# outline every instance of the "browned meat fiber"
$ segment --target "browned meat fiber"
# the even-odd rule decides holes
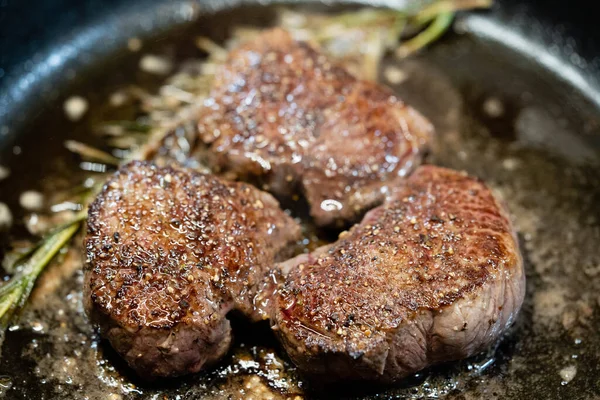
[[[267,271],[273,267],[275,261],[300,234],[298,225],[281,210],[273,197],[246,184],[226,182],[212,176],[196,173],[176,166],[160,168],[150,163],[134,162],[121,168],[108,182],[90,208],[85,246],[87,253],[84,285],[87,312],[100,328],[100,332],[142,377],[174,376],[197,371],[222,357],[229,347],[231,339],[230,324],[225,314],[236,309],[255,321],[266,317],[254,307],[255,296]]]
[[[310,206],[310,213],[318,225],[340,225],[357,220],[363,213],[381,202],[392,181],[404,177],[418,165],[431,139],[433,129],[429,122],[416,111],[405,104],[389,90],[375,83],[358,80],[343,68],[334,64],[307,43],[294,41],[287,31],[276,29],[261,34],[257,39],[231,52],[226,63],[217,73],[214,88],[199,118],[199,136],[207,146],[206,156],[213,167],[238,179],[260,182],[264,188],[281,197],[289,196],[299,189],[303,192]]]
[[[514,320],[522,304],[525,288],[523,265],[516,238],[506,210],[481,181],[458,172],[432,166],[423,166],[397,186],[385,204],[369,212],[361,223],[355,226],[335,243],[286,262],[282,267],[289,274],[283,287],[278,293],[272,322],[286,350],[301,370],[320,379],[393,382],[430,365],[471,356],[491,345]]]

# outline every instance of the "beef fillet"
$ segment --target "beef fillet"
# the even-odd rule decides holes
[[[200,174],[177,167],[160,168],[150,163],[134,162],[121,168],[108,182],[90,208],[85,246],[87,253],[84,287],[87,313],[98,324],[101,333],[142,377],[174,376],[197,371],[222,357],[228,349],[231,341],[230,323],[225,315],[235,309],[254,320],[266,318],[253,306],[257,292],[267,272],[288,245],[299,237],[300,231],[295,222],[282,211],[273,197],[246,184],[226,182],[209,175]]]
[[[308,44],[296,41],[285,30],[275,29],[261,34],[258,38],[232,51],[226,63],[217,73],[214,88],[201,113],[198,126],[201,140],[207,147],[206,156],[213,167],[238,179],[257,181],[274,194],[282,197],[291,195],[298,189],[303,192],[310,205],[310,211],[317,224],[323,226],[354,221],[366,211],[381,202],[391,181],[404,177],[420,162],[432,136],[432,126],[419,113],[404,103],[389,90],[375,83],[358,80],[342,67],[336,65]]]
[[[513,321],[522,304],[525,288],[525,277],[517,240],[506,210],[482,182],[459,172],[432,166],[419,167],[410,178],[399,183],[385,204],[369,212],[361,223],[345,234],[334,244],[319,249],[311,255],[302,255],[281,265],[288,274],[285,284],[276,296],[272,322],[287,352],[302,371],[319,379],[393,382],[430,365],[471,356],[491,345]]]

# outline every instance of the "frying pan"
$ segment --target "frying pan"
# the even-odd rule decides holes
[[[210,372],[182,379],[151,384],[140,382],[105,343],[98,341],[81,311],[81,273],[54,266],[47,272],[50,290],[38,290],[19,322],[7,334],[0,361],[0,395],[12,399],[107,398],[243,398],[249,384],[258,381],[273,390],[275,398],[304,394],[310,398],[415,398],[590,399],[600,397],[600,206],[600,59],[595,57],[600,36],[595,24],[591,2],[498,0],[491,12],[460,14],[455,30],[422,54],[399,64],[408,79],[391,87],[434,122],[439,135],[430,162],[465,170],[484,179],[507,201],[519,233],[528,278],[526,303],[515,325],[494,350],[471,359],[431,368],[394,387],[319,387],[303,380],[277,348],[267,327],[234,322],[245,335],[237,338],[232,354]],[[172,44],[198,32],[220,40],[227,36],[227,27],[237,23],[267,25],[274,16],[268,1],[166,1],[154,0],[22,1],[0,0],[0,164],[11,169],[10,177],[0,181],[0,201],[9,204],[17,222],[24,216],[18,205],[19,194],[26,189],[50,190],[67,187],[77,181],[76,173],[68,180],[60,173],[74,162],[61,143],[68,137],[93,142],[88,129],[103,111],[100,106],[112,89],[128,82],[152,84],[136,68],[140,54],[125,51],[128,38],[141,37],[149,50],[174,51],[182,58],[191,53],[185,46],[173,50]],[[61,103],[72,94],[83,94],[91,104],[89,115],[77,125],[65,120]],[[19,222],[11,232],[12,238],[26,235]],[[340,8],[342,2],[330,1],[314,6]],[[382,67],[399,62],[386,58]],[[370,1],[370,5],[385,5],[385,1]]]

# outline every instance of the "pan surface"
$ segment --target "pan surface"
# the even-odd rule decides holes
[[[600,74],[592,60],[585,57],[586,47],[569,41],[570,27],[555,31],[531,17],[532,9],[502,1],[493,12],[460,15],[454,31],[419,56],[399,63],[391,57],[382,64],[381,81],[397,90],[398,95],[430,118],[437,128],[436,146],[428,162],[465,170],[484,179],[507,202],[519,234],[528,279],[526,302],[516,324],[494,350],[476,357],[423,371],[397,387],[317,387],[302,379],[280,351],[266,325],[248,326],[236,321],[245,336],[238,335],[232,353],[210,373],[150,385],[139,381],[107,344],[97,339],[81,309],[81,254],[69,253],[62,264],[52,266],[42,279],[18,325],[8,331],[0,361],[0,394],[10,399],[247,398],[251,392],[257,399],[272,393],[273,398],[398,398],[501,399],[546,398],[591,399],[600,397],[600,251],[600,95],[596,85]],[[177,2],[140,2],[118,6],[102,18],[59,38],[28,67],[10,67],[0,85],[0,165],[10,168],[10,177],[0,181],[0,201],[9,205],[17,222],[25,216],[18,202],[21,191],[33,189],[49,193],[79,183],[76,158],[63,148],[64,139],[75,139],[94,144],[91,128],[97,120],[128,118],[101,106],[115,89],[132,82],[155,88],[157,83],[137,69],[139,58],[145,53],[174,54],[178,60],[197,56],[190,39],[201,34],[222,42],[231,27],[239,23],[266,26],[273,22],[274,9],[268,6]],[[62,108],[65,99],[75,94],[86,97],[91,109],[83,120],[75,124],[66,120]],[[395,84],[385,79],[388,66],[400,68],[406,79]],[[126,51],[127,38],[140,37],[145,44],[141,52]],[[20,222],[11,231],[12,239],[27,235]]]

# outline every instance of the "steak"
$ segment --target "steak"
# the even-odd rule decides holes
[[[226,313],[235,310],[254,320],[267,318],[254,305],[258,290],[277,259],[286,255],[287,246],[299,238],[300,227],[281,210],[273,197],[246,184],[226,182],[213,176],[194,172],[175,166],[161,168],[151,163],[133,162],[121,168],[107,183],[89,209],[88,229],[85,244],[87,254],[84,291],[87,312],[99,327],[100,332],[142,377],[174,376],[197,371],[222,357],[228,349],[231,341],[230,324]]]
[[[310,213],[319,226],[347,224],[355,221],[367,210],[382,202],[388,185],[406,175],[419,164],[432,136],[432,128],[429,122],[416,111],[404,103],[389,90],[375,83],[358,80],[342,67],[336,65],[309,44],[293,40],[289,33],[279,28],[264,32],[256,39],[232,51],[223,67],[217,72],[213,89],[201,112],[198,127],[201,141],[206,147],[206,155],[212,167],[235,178],[256,182],[279,197],[287,197],[298,191],[303,192],[310,206]]]
[[[525,277],[517,240],[506,210],[482,182],[459,172],[432,166],[423,166],[407,179],[399,182],[383,205],[370,211],[360,224],[340,236],[340,240],[309,255],[302,255],[283,264],[282,269],[288,274],[282,288],[277,292],[272,313],[272,324],[292,360],[307,374],[334,381],[359,380],[378,382],[393,382],[433,364],[469,357],[491,345],[515,319],[524,298]]]

